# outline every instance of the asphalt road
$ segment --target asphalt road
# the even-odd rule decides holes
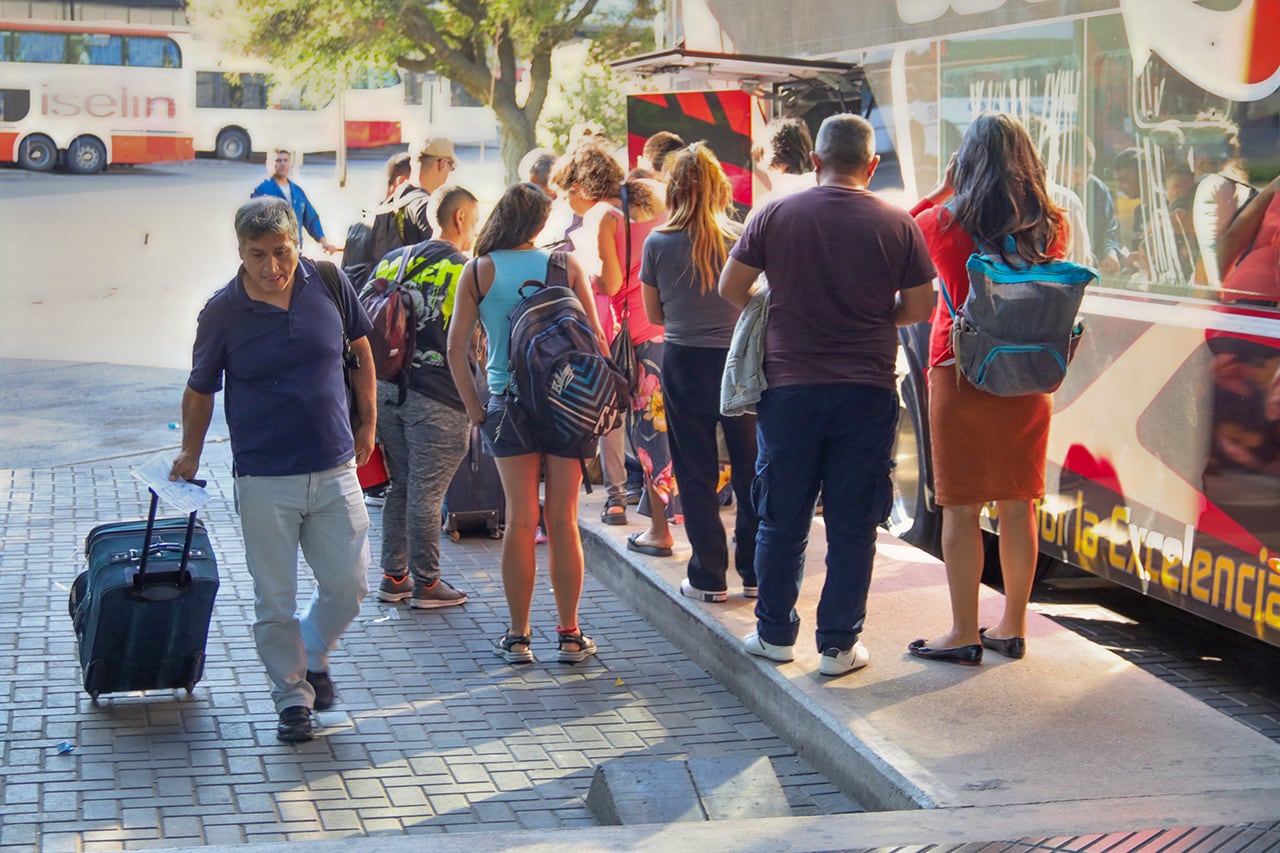
[[[101,175],[40,174],[0,168],[0,251],[4,272],[0,296],[0,358],[45,359],[178,368],[188,367],[196,317],[206,298],[229,279],[239,264],[232,224],[234,211],[266,173],[262,164],[201,160],[143,167],[115,167]],[[359,219],[361,209],[380,202],[385,186],[382,170],[386,151],[349,162],[346,186],[339,186],[333,159],[309,158],[295,176],[317,208],[330,240],[341,245],[348,225]],[[494,200],[503,188],[503,173],[497,149],[459,149],[461,167],[454,178],[486,201]],[[318,245],[306,238],[303,253],[319,253]]]

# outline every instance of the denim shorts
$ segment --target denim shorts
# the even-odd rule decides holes
[[[480,427],[486,453],[496,458],[535,454],[566,458],[591,458],[596,453],[596,437],[589,438],[576,452],[547,451],[543,448],[533,434],[526,412],[508,394],[494,394],[486,404],[486,418]]]

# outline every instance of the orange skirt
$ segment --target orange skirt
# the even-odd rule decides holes
[[[958,375],[955,364],[931,367],[928,376],[930,433],[936,502],[943,506],[963,506],[998,500],[1030,500],[1043,497],[1048,431],[1052,407],[1051,394],[1001,397],[980,390]]]

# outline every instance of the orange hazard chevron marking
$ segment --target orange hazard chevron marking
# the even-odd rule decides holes
[[[708,123],[714,123],[714,118],[706,94],[707,93],[678,93],[676,97],[679,108],[683,114],[690,118]]]

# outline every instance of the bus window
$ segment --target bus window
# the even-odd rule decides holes
[[[19,122],[28,115],[30,107],[30,91],[25,89],[0,89],[0,121],[7,122]]]
[[[123,37],[117,35],[97,34],[73,34],[68,37],[68,56],[77,64],[104,65],[116,66],[123,65]]]
[[[14,44],[13,58],[16,62],[64,63],[67,39],[61,33],[26,32],[13,32]]]
[[[146,36],[131,36],[128,41],[128,65],[138,67],[179,68],[181,64],[181,55],[176,43],[166,37]]]

